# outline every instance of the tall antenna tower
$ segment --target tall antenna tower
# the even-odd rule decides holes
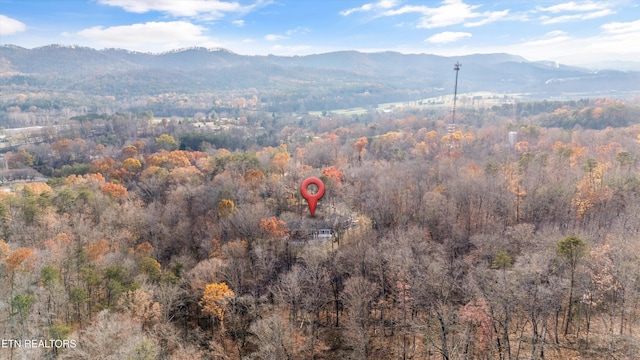
[[[456,72],[455,81],[454,93],[453,104],[452,116],[450,124],[448,126],[448,133],[452,135],[455,131],[455,113],[456,109],[457,93],[458,73],[462,65],[458,62],[457,61],[455,65],[454,63],[454,69],[452,69]]]

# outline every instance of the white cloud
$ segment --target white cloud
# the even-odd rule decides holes
[[[465,27],[472,27],[485,25],[489,23],[497,21],[505,17],[509,14],[510,10],[505,10],[503,11],[499,11],[487,13],[488,15],[483,19],[479,21],[473,22],[469,22],[464,24]]]
[[[245,21],[243,20],[236,20],[232,21],[232,24],[238,27],[243,27],[245,25]]]
[[[640,33],[640,20],[629,22],[615,22],[602,25],[601,28],[606,32],[612,34],[621,34],[634,32],[636,33]]]
[[[368,3],[356,8],[352,8],[341,11],[340,14],[344,16],[347,16],[357,12],[367,12],[377,10],[381,10],[390,9],[394,7],[400,3],[396,0],[381,0],[375,3]]]
[[[565,36],[569,34],[565,31],[559,30],[556,30],[546,33],[546,36],[552,37],[556,37]]]
[[[458,0],[448,0],[443,2],[442,6],[435,8],[430,8],[423,12],[423,16],[420,20],[418,27],[426,28],[430,29],[463,23],[468,20],[480,17],[486,17],[474,11],[480,6],[466,4],[462,1]]]
[[[286,39],[288,38],[285,36],[274,34],[269,34],[265,36],[265,40],[270,41],[276,41]]]
[[[508,44],[481,45],[471,42],[464,46],[452,45],[437,48],[436,54],[447,56],[455,56],[473,53],[495,53],[502,52],[519,55],[529,60],[536,61],[543,60],[558,61],[564,64],[577,65],[587,65],[610,61],[636,61],[640,56],[640,33],[640,20],[629,22],[613,22],[601,26],[602,33],[595,36],[582,37],[562,31],[551,31],[538,38],[526,39]]]
[[[421,5],[405,5],[397,8],[399,1],[390,1],[366,4],[358,8],[354,8],[342,11],[341,14],[346,16],[356,12],[364,12],[375,11],[377,16],[395,16],[414,13],[420,15],[417,27],[431,29],[466,23],[465,26],[481,26],[498,20],[506,16],[510,10],[480,12],[476,10],[481,6],[465,4],[463,0],[444,0],[439,7],[432,7]]]
[[[472,37],[472,34],[467,32],[443,32],[434,35],[426,39],[427,42],[437,44],[442,44],[454,42],[467,37]]]
[[[472,6],[456,1],[450,1],[449,3],[438,8],[430,9],[424,13],[424,15],[420,20],[418,27],[427,29],[443,27],[463,23],[467,20],[480,16],[472,11],[478,6]]]
[[[206,29],[204,27],[196,25],[183,21],[174,21],[172,22],[149,22],[141,24],[107,27],[98,26],[84,29],[74,34],[63,34],[69,36],[77,36],[92,41],[92,43],[101,45],[105,47],[113,47],[141,51],[164,51],[182,47],[195,46],[214,47],[219,46],[208,37],[203,34]]]
[[[622,33],[605,33],[600,35],[582,38],[562,36],[549,39],[545,41],[530,42],[522,44],[521,51],[530,51],[530,57],[533,59],[539,58],[543,56],[547,59],[553,58],[559,61],[576,64],[586,64],[607,61],[636,61],[640,56],[640,48],[636,45],[640,43],[640,32],[636,30]]]
[[[552,32],[553,33],[546,34],[551,36],[545,39],[536,40],[525,42],[519,45],[524,48],[528,47],[541,49],[548,46],[556,44],[565,43],[573,38],[564,34]]]
[[[541,18],[543,24],[549,24],[562,23],[576,21],[581,21],[598,18],[613,14],[615,12],[610,9],[604,9],[598,11],[580,14],[565,15],[554,17],[548,17],[544,16]]]
[[[298,34],[305,34],[311,31],[310,29],[303,27],[299,27],[285,31],[285,35],[272,34],[268,34],[264,36],[265,40],[272,42],[288,39],[293,35]]]
[[[288,36],[290,36],[296,34],[305,34],[310,32],[311,31],[309,28],[303,27],[296,27],[298,28],[288,30],[284,33]]]
[[[224,17],[225,13],[245,13],[255,9],[257,5],[242,6],[237,2],[233,2],[214,0],[182,0],[178,1],[174,0],[97,0],[102,4],[123,8],[126,11],[136,13],[145,13],[151,11],[157,11],[162,12],[179,17],[200,17],[211,20],[218,19]]]
[[[607,16],[615,13],[610,2],[600,2],[584,1],[579,3],[572,1],[568,2],[546,7],[537,7],[536,12],[550,13],[554,16],[544,15],[540,17],[542,24],[552,24],[588,20]],[[563,15],[555,15],[563,13]]]
[[[10,35],[16,33],[21,32],[26,30],[26,25],[18,20],[8,17],[4,15],[0,15],[0,35]]]
[[[579,4],[573,1],[564,3],[551,6],[544,8],[537,8],[541,11],[556,13],[568,11],[580,12],[581,11],[591,11],[604,9],[608,7],[606,3],[601,3],[588,1],[583,3]]]

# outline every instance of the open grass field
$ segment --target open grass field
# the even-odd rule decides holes
[[[358,107],[332,110],[328,112],[338,115],[359,115],[364,114],[370,111],[381,112],[389,112],[399,108],[418,108],[422,109],[429,108],[453,107],[453,94],[449,95],[427,98],[419,100],[399,102],[383,103],[371,108]],[[464,107],[470,106],[475,107],[490,107],[496,105],[501,105],[507,103],[513,103],[526,98],[526,94],[503,94],[487,92],[474,92],[458,94],[457,101],[457,106]],[[320,111],[313,111],[308,114],[319,116],[323,113]]]

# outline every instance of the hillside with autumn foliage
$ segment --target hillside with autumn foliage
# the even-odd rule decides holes
[[[528,61],[520,56],[503,53],[475,54],[451,57],[426,54],[404,54],[390,51],[369,53],[356,51],[340,51],[302,56],[242,55],[223,49],[185,48],[158,54],[133,52],[121,49],[97,49],[76,46],[48,45],[29,49],[14,45],[1,45],[0,50],[0,91],[4,94],[16,95],[30,93],[55,99],[56,104],[70,104],[89,106],[123,106],[129,111],[152,111],[160,116],[181,115],[179,102],[207,99],[201,108],[206,108],[217,98],[240,95],[246,98],[257,94],[262,106],[273,112],[301,112],[354,107],[371,107],[381,103],[418,100],[429,97],[449,95],[451,78],[447,70],[457,60],[465,64],[465,81],[459,85],[464,93],[485,92],[512,94],[525,94],[530,99],[545,99],[563,97],[567,95],[592,97],[605,96],[625,98],[640,91],[640,71],[594,70],[545,61]],[[12,101],[13,97],[0,97],[0,104],[8,103],[19,107],[27,104]],[[52,105],[43,98],[28,104],[43,107]]]
[[[387,112],[372,111],[358,115],[266,113],[245,106],[188,117],[155,119],[152,113],[91,113],[85,108],[60,109],[61,123],[8,135],[0,197],[0,359],[634,359],[640,351],[640,102],[600,98],[591,100],[508,103],[488,107],[462,102],[453,130],[448,108],[399,107]],[[299,186],[309,176],[321,178],[327,190],[312,218]],[[36,109],[29,115],[15,108],[11,120],[18,122],[45,116]],[[51,340],[53,346],[24,347],[24,339]],[[54,346],[63,339],[74,346]]]

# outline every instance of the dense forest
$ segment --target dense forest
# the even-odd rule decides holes
[[[399,108],[389,112],[370,112],[360,115],[285,115],[222,103],[191,116],[155,120],[152,111],[116,112],[106,108],[41,108],[5,102],[2,116],[9,126],[41,126],[37,132],[8,134],[0,199],[0,359],[636,359],[640,350],[640,103],[605,98],[575,101],[550,101],[478,107],[463,103],[452,128],[448,109]],[[327,190],[312,218],[300,193],[300,183],[311,175],[323,180]]]

